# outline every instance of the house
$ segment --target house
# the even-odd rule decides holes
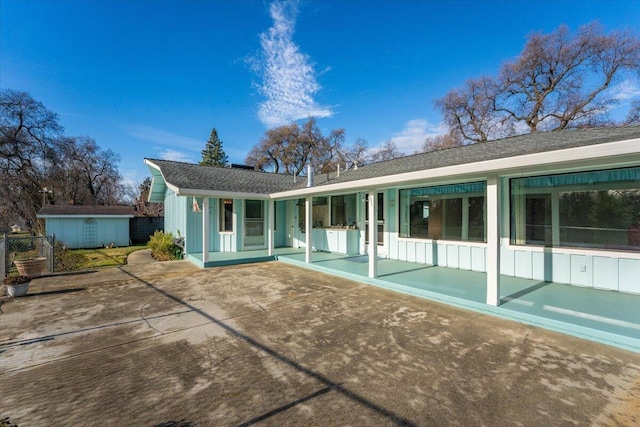
[[[124,206],[88,206],[66,205],[46,205],[40,209],[37,215],[38,220],[44,221],[45,233],[55,235],[55,239],[62,242],[68,248],[95,248],[109,246],[129,246],[129,221],[134,215],[133,207]]]
[[[369,278],[377,278],[379,259],[384,258],[486,273],[486,305],[500,306],[500,280],[508,276],[640,294],[640,125],[619,127],[540,132],[405,157],[327,174],[310,174],[308,178],[230,168],[217,168],[156,159],[145,159],[153,178],[149,201],[165,203],[165,231],[185,237],[186,258],[201,267],[215,266],[218,254],[263,251],[266,259],[275,259],[276,248],[304,248],[304,261],[311,264],[318,251],[365,257]]]
[[[22,227],[20,225],[16,224],[15,223],[12,227],[11,225],[11,233],[20,233],[22,231]]]

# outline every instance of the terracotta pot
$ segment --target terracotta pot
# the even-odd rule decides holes
[[[7,292],[8,296],[13,297],[18,297],[26,295],[28,293],[30,282],[20,284],[16,285],[5,285],[7,289]]]
[[[42,275],[45,269],[46,265],[46,257],[40,257],[36,258],[24,260],[15,260],[14,263],[20,275],[32,277],[38,277]]]

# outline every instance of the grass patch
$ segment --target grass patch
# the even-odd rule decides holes
[[[68,250],[69,255],[73,256],[77,260],[74,266],[74,270],[78,270],[98,268],[123,266],[127,264],[127,258],[129,254],[136,251],[146,249],[147,245],[139,245],[135,246],[113,248],[79,249]]]

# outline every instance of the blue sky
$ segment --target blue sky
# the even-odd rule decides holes
[[[0,0],[0,87],[26,91],[57,114],[68,136],[92,136],[103,149],[110,149],[121,155],[120,171],[129,183],[139,182],[149,174],[142,158],[166,158],[197,163],[212,128],[216,128],[231,162],[240,163],[269,128],[315,114],[324,132],[344,127],[347,145],[362,137],[374,148],[391,139],[407,154],[417,149],[426,136],[442,133],[441,118],[432,101],[470,78],[496,73],[502,62],[517,55],[531,31],[550,32],[563,23],[573,29],[597,19],[607,31],[629,28],[637,32],[640,21],[640,1],[624,0],[592,1],[536,1],[302,0],[296,3],[246,0]],[[622,115],[631,100],[640,96],[640,82],[628,79],[615,88],[624,100],[616,114]]]

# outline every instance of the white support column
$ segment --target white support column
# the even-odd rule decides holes
[[[500,234],[501,212],[501,198],[500,179],[495,175],[487,177],[487,185],[486,189],[487,193],[486,201],[487,205],[487,255],[486,259],[487,283],[487,305],[500,306]]]
[[[377,278],[377,264],[378,234],[377,230],[378,226],[377,207],[377,192],[369,192],[368,199],[369,224],[369,228],[367,231],[369,234],[368,261],[369,269],[369,278]]]
[[[267,200],[268,208],[268,255],[272,257],[274,253],[274,249],[275,217],[275,200]]]
[[[203,197],[202,206],[202,254],[203,264],[209,261],[209,249],[210,221],[210,199],[207,197]]]
[[[306,238],[305,261],[307,263],[312,263],[312,217],[313,219],[312,210],[312,197],[305,197],[305,230]]]

